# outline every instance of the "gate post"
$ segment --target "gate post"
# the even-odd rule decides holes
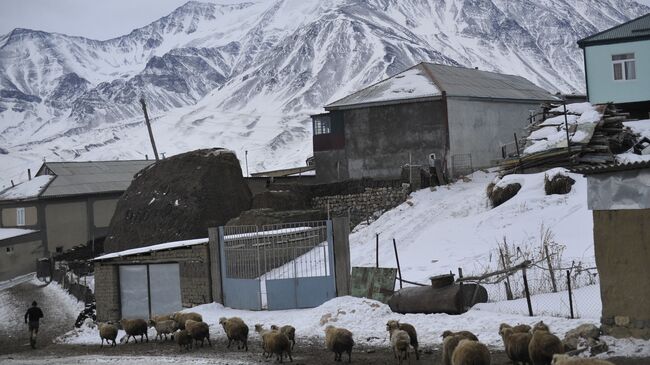
[[[221,263],[221,244],[219,230],[215,227],[208,228],[209,240],[208,248],[209,246],[210,273],[210,284],[212,296],[212,300],[217,303],[223,304],[222,278]]]
[[[336,285],[337,296],[343,296],[350,295],[350,274],[351,270],[349,241],[350,227],[349,217],[345,216],[346,217],[336,217],[332,219],[333,237],[333,247],[335,270],[334,270]]]

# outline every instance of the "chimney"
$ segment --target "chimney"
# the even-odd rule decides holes
[[[31,181],[31,169],[29,169],[27,170],[28,174],[28,180]]]
[[[148,160],[148,156],[149,155],[145,154],[145,159]]]
[[[11,180],[12,187],[16,186],[15,185],[13,180]]]
[[[478,67],[474,67],[475,70],[479,70],[479,68]]]

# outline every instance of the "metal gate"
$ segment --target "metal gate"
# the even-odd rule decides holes
[[[220,227],[222,286],[225,305],[232,308],[258,310],[264,308],[271,310],[315,307],[336,296],[334,271],[332,227],[331,221],[319,221],[274,225],[265,225],[260,229],[256,226]]]
[[[181,301],[180,278],[179,263],[174,263],[163,264],[119,265],[121,312],[122,318],[150,318],[151,316],[171,313],[182,309]]]

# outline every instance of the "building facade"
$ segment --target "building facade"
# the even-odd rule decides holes
[[[313,115],[313,144],[316,175],[319,182],[329,182],[363,178],[390,179],[400,178],[403,165],[429,166],[431,159],[440,159],[449,175],[461,175],[476,169],[491,166],[501,157],[501,146],[513,142],[515,132],[521,135],[532,113],[538,111],[541,104],[560,100],[521,77],[458,67],[426,63],[421,63],[396,75],[325,106],[326,113]]]
[[[47,162],[43,164],[33,179],[0,192],[0,264],[0,281],[34,271],[36,259],[61,253],[76,246],[101,242],[107,234],[109,225],[118,200],[137,172],[154,161],[99,161],[97,162]]]
[[[593,211],[594,235],[594,244],[597,268],[600,278],[600,288],[602,304],[602,313],[601,322],[604,333],[617,337],[633,337],[650,339],[650,264],[650,188],[650,161],[631,164],[617,165],[580,170],[587,175],[588,187],[588,207]]]
[[[650,111],[650,60],[650,13],[628,22],[580,40],[577,44],[583,49],[585,64],[585,74],[588,99],[593,104],[613,102],[623,109],[640,118],[648,118]]]

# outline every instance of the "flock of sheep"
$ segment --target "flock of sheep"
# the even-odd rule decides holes
[[[504,323],[499,326],[499,333],[503,340],[506,354],[511,361],[517,365],[614,365],[610,362],[602,360],[571,357],[565,354],[565,346],[559,338],[551,333],[549,327],[540,321],[533,327],[521,324],[514,327]],[[140,341],[148,340],[147,332],[149,327],[156,328],[156,338],[167,339],[167,335],[174,339],[181,349],[189,350],[199,343],[203,346],[205,340],[211,347],[209,327],[200,314],[191,312],[185,313],[178,312],[174,314],[154,317],[147,322],[143,319],[124,319],[119,322],[127,335],[120,341],[128,342],[132,336],[137,344],[136,336],[140,336]],[[491,365],[491,355],[487,346],[478,341],[477,336],[468,331],[451,332],[443,331],[442,358],[443,365]],[[256,324],[253,329],[260,335],[265,359],[275,355],[276,361],[283,362],[285,357],[292,361],[292,351],[295,345],[296,332],[294,327],[287,325],[280,327],[274,325],[267,329],[260,324]],[[419,360],[417,332],[413,325],[391,320],[385,325],[390,337],[390,345],[398,364],[405,360],[410,361],[411,348],[415,356]],[[344,328],[338,328],[330,325],[325,328],[325,344],[327,349],[335,354],[334,361],[342,361],[343,354],[347,354],[348,362],[351,362],[352,349],[355,343],[352,332]],[[218,320],[228,337],[228,349],[234,341],[239,349],[248,350],[249,327],[240,317],[231,317]],[[112,346],[116,346],[118,327],[110,322],[98,324],[102,347],[105,341]]]

